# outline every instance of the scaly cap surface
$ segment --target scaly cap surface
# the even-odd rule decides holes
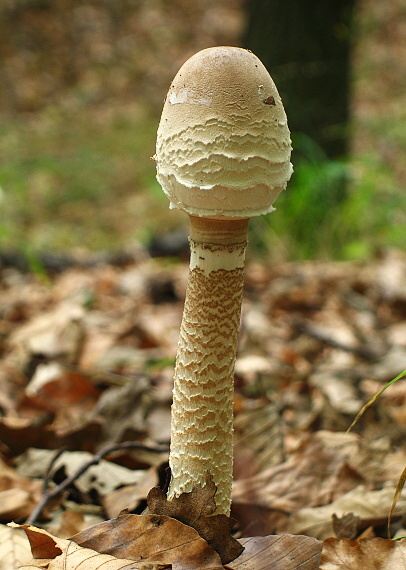
[[[164,106],[158,130],[156,152],[157,178],[170,201],[170,207],[184,210],[190,215],[217,217],[248,217],[273,211],[272,203],[285,187],[292,174],[290,134],[282,102],[274,83],[268,72],[259,59],[251,51],[233,47],[215,47],[200,51],[184,63],[171,84]]]

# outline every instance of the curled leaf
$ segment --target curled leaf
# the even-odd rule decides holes
[[[222,514],[212,515],[216,508],[215,501],[216,486],[208,472],[206,482],[203,487],[197,486],[189,493],[184,493],[170,502],[160,488],[152,488],[147,497],[148,512],[172,517],[195,529],[219,555],[223,564],[227,564],[239,556],[244,549],[240,542],[231,536],[231,531],[236,521]]]
[[[161,570],[163,565],[155,565],[140,563],[135,566],[133,560],[118,559],[113,556],[102,554],[86,548],[82,548],[70,540],[57,538],[46,531],[29,525],[17,525],[10,522],[10,526],[17,528],[23,528],[26,533],[29,540],[34,558],[24,565],[19,567],[19,570],[32,570],[38,568],[46,569],[50,568],[54,569],[75,570],[81,569],[86,570],[136,570]]]
[[[164,566],[169,565],[175,570],[219,570],[223,568],[219,556],[195,530],[177,520],[167,516],[155,515],[137,515],[122,513],[117,518],[100,523],[73,536],[72,540],[80,546],[120,558],[130,559],[139,562],[159,563]]]
[[[320,570],[331,570],[338,568],[344,570],[349,569],[370,569],[375,568],[381,570],[399,570],[406,567],[406,539],[398,542],[381,538],[364,539],[359,541],[341,540],[333,538],[329,538],[324,541],[320,565]]]
[[[284,534],[285,535],[275,535],[251,537],[241,539],[241,543],[244,545],[245,549],[241,556],[233,562],[233,570],[257,570],[261,569],[284,570],[318,570],[322,546],[322,543],[317,539],[305,536]]]

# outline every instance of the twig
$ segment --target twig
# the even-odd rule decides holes
[[[63,454],[66,449],[59,450],[52,460],[47,470],[43,488],[43,494],[39,502],[27,519],[26,524],[33,524],[39,517],[42,511],[51,499],[55,498],[69,487],[92,466],[97,464],[108,454],[118,450],[129,449],[138,449],[148,451],[155,453],[161,453],[168,452],[169,447],[155,447],[142,444],[142,443],[129,441],[117,444],[111,444],[103,448],[88,461],[84,463],[70,476],[66,478],[59,484],[52,489],[48,489],[51,471],[57,459]]]
[[[377,361],[378,357],[369,346],[360,346],[356,347],[345,344],[333,338],[310,324],[306,322],[294,319],[292,322],[293,327],[300,332],[309,336],[325,344],[337,349],[354,354],[358,357],[368,361]]]
[[[64,452],[68,450],[69,449],[65,446],[57,450],[57,451],[51,460],[47,469],[47,471],[44,478],[43,485],[43,489],[42,491],[43,495],[47,493],[52,473],[52,469],[55,464],[59,458]]]

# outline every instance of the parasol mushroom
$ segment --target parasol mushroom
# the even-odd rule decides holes
[[[274,83],[261,61],[250,51],[233,47],[214,47],[198,52],[183,65],[172,82],[163,109],[157,135],[156,154],[157,178],[170,201],[170,207],[183,210],[190,216],[190,268],[176,361],[171,418],[171,439],[170,458],[171,478],[168,494],[169,500],[191,490],[197,485],[204,486],[209,471],[216,486],[216,514],[230,515],[233,456],[233,405],[234,373],[241,309],[248,222],[249,217],[273,211],[272,204],[289,180],[292,172],[290,135],[282,102]]]

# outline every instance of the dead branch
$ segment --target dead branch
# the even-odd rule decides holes
[[[66,478],[60,483],[53,488],[49,490],[50,476],[53,465],[66,449],[59,450],[53,458],[49,466],[44,480],[43,493],[39,502],[27,519],[26,524],[33,524],[40,516],[42,511],[49,501],[56,497],[68,488],[82,475],[91,467],[98,464],[102,459],[112,452],[125,449],[138,449],[148,451],[155,453],[163,453],[168,452],[169,448],[164,446],[158,447],[149,446],[141,443],[128,441],[129,442],[116,443],[105,446],[88,461],[84,463],[70,476]]]

